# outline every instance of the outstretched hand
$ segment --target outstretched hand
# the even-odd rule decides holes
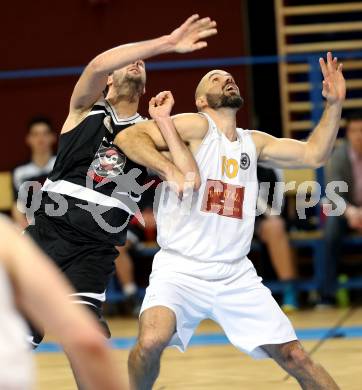
[[[149,102],[149,113],[152,118],[153,119],[157,121],[157,119],[168,117],[170,116],[171,111],[174,104],[174,99],[171,92],[169,91],[164,91],[159,93],[156,97],[152,97],[150,101]]]
[[[332,104],[337,102],[341,102],[345,99],[346,91],[346,85],[345,80],[343,76],[342,70],[343,66],[342,63],[338,64],[337,61],[337,57],[332,58],[332,53],[328,51],[327,56],[327,62],[322,58],[319,59],[319,62],[324,79],[323,84],[322,95],[328,102]]]
[[[199,15],[195,14],[190,17],[179,27],[171,33],[168,37],[171,45],[174,52],[183,53],[191,52],[197,50],[201,49],[207,46],[207,42],[202,40],[213,35],[217,34],[216,23],[217,22],[213,21],[208,17],[201,19],[200,20]]]

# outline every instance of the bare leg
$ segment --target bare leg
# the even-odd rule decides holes
[[[278,216],[273,216],[265,219],[260,225],[259,236],[262,241],[266,244],[272,263],[277,275],[280,280],[291,280],[297,278],[297,273],[295,263],[293,259],[292,251],[290,246],[288,237],[283,219]]]
[[[176,330],[176,318],[173,311],[163,306],[155,306],[143,312],[140,319],[139,332],[137,343],[130,353],[128,361],[130,384],[132,390],[150,390],[159,375],[160,365],[160,360],[163,350],[165,349]]]
[[[74,379],[76,383],[77,387],[78,390],[83,390],[84,388],[84,386],[79,382],[81,381],[79,375],[75,366],[72,362],[71,359],[67,353],[66,354],[68,358],[73,375]]]
[[[303,348],[299,341],[293,341],[284,344],[264,345],[263,348],[279,365],[298,381],[302,389],[307,390],[339,390],[338,386],[332,378],[322,366],[313,362],[311,358]]]

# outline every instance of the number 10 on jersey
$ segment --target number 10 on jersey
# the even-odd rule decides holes
[[[237,176],[239,167],[238,164],[238,162],[234,159],[233,158],[229,159],[225,156],[222,156],[222,174],[224,177],[225,173],[227,177],[230,178],[234,178]]]

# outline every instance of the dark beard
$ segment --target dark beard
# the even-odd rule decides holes
[[[135,77],[128,75],[126,75],[124,81],[124,82],[128,84],[130,101],[132,101],[141,96],[143,92],[144,88],[144,82],[141,77],[137,76]]]
[[[136,101],[140,96],[142,96],[145,84],[143,79],[139,76],[134,76],[126,75],[120,84],[115,84],[116,89],[118,92],[118,98],[125,98],[127,101],[132,102]]]
[[[244,103],[244,102],[243,98],[239,95],[224,95],[224,94],[220,96],[215,94],[206,94],[206,97],[209,107],[213,109],[224,108],[231,108],[238,109],[242,107]]]

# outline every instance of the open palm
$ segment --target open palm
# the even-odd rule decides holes
[[[334,103],[338,101],[342,101],[345,99],[346,91],[346,85],[345,80],[343,76],[342,69],[342,64],[337,64],[337,57],[333,58],[331,52],[327,52],[327,62],[325,62],[323,58],[320,58],[319,62],[324,79],[323,84],[322,94],[326,99],[329,103]]]
[[[200,20],[199,15],[195,14],[188,18],[181,26],[176,29],[169,35],[169,39],[172,45],[175,52],[182,53],[192,52],[193,51],[198,50],[207,46],[207,41],[201,40],[216,34],[217,34],[216,23],[217,22],[213,21],[208,17],[201,19]]]

